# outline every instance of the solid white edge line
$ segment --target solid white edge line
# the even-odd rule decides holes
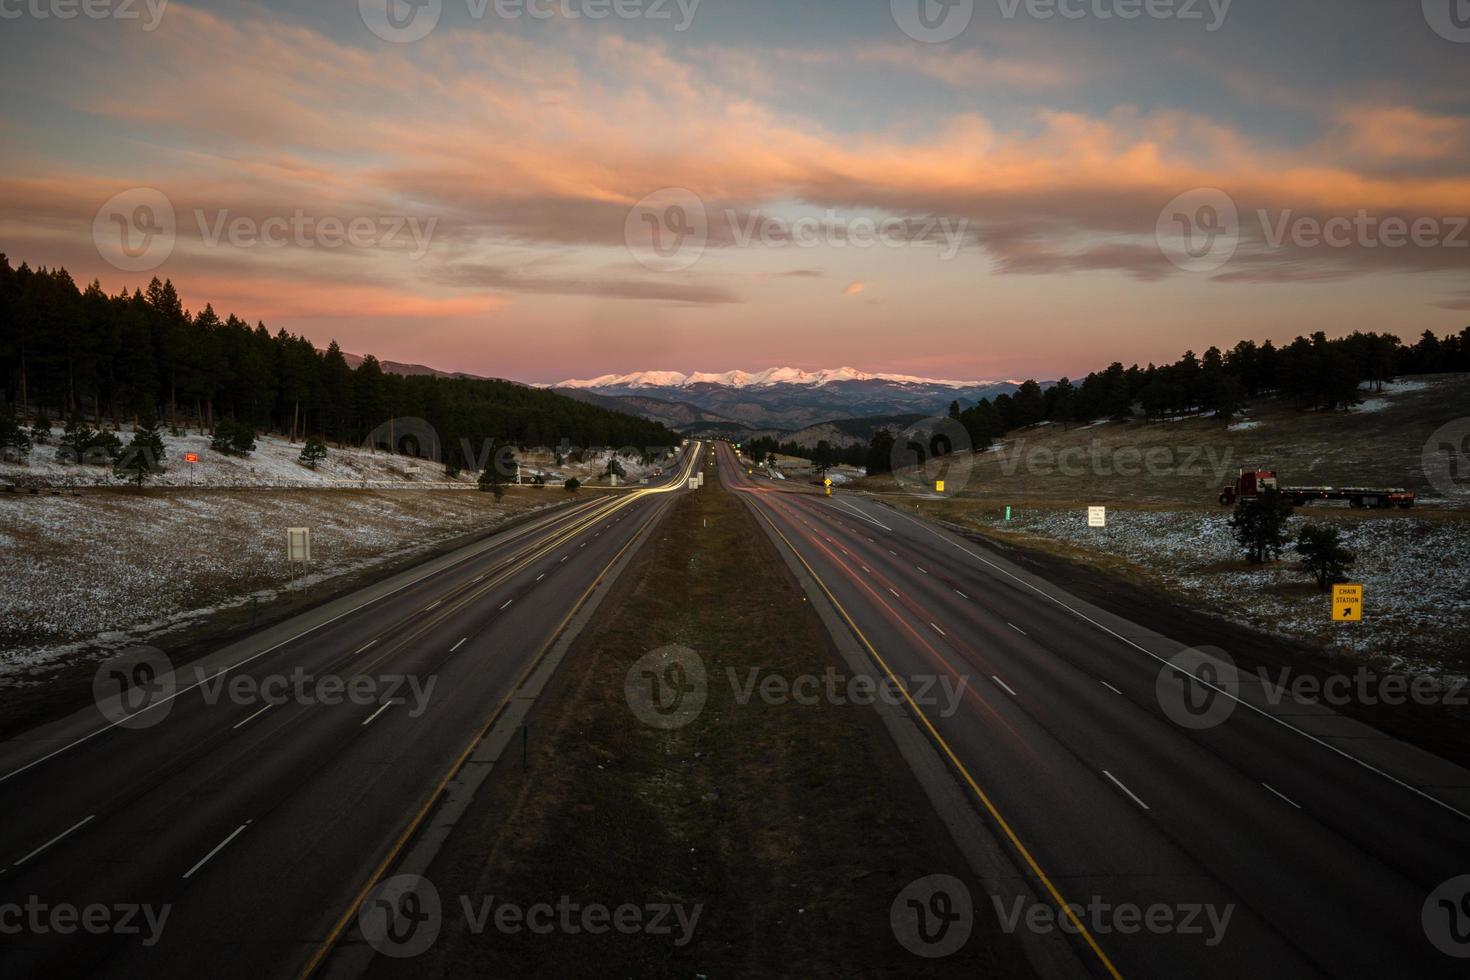
[[[992,675],[992,680],[1013,697],[1018,696],[1014,690],[1010,687],[996,675]]]
[[[938,531],[900,512],[894,512],[961,551],[1074,614],[1083,620],[1157,661],[1229,698],[1253,712],[1435,805],[1469,822],[1470,814],[1334,745],[1319,738],[1227,691],[1175,666],[1167,660],[1096,621],[1066,603],[989,560],[964,547]]]
[[[377,637],[369,641],[356,651],[354,655],[360,655],[375,644],[377,641]]]
[[[378,710],[371,715],[362,723],[362,727],[366,727],[393,704],[393,700],[383,703]]]
[[[267,711],[274,707],[274,703],[266,704],[266,705],[239,722],[232,726],[232,730],[237,730]]]
[[[1103,769],[1102,773],[1138,805],[1145,810],[1150,810],[1151,808],[1119,780],[1108,771]]]
[[[13,866],[17,867],[32,859],[85,825],[94,819],[96,814],[88,816],[74,825],[38,847],[15,862]]]
[[[891,531],[890,527],[862,513],[860,510],[844,501],[840,500],[834,500],[835,503],[839,504],[863,520],[880,528]]]
[[[246,821],[221,842],[203,858],[183,875],[183,879],[188,879],[237,837],[241,833],[246,829],[251,821]]]
[[[1292,806],[1299,810],[1303,809],[1300,805],[1263,781],[1261,785],[1270,792]]]

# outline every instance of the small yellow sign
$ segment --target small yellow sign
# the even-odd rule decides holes
[[[1339,584],[1333,586],[1332,605],[1332,621],[1361,621],[1362,617],[1363,588],[1361,584]]]
[[[832,484],[831,478],[824,478],[824,486],[830,487]]]
[[[943,493],[945,486],[945,482],[942,480],[937,480],[935,485],[936,493]]]

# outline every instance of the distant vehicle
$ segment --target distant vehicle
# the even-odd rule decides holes
[[[1302,505],[1321,500],[1347,500],[1352,507],[1386,508],[1396,506],[1403,508],[1411,508],[1416,500],[1415,492],[1400,488],[1334,487],[1324,486],[1280,486],[1275,472],[1267,470],[1247,470],[1241,469],[1233,485],[1223,486],[1218,500],[1223,506],[1232,504],[1238,499],[1252,500],[1266,490],[1274,488],[1295,504]]]

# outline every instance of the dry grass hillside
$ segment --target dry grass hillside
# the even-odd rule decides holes
[[[1439,488],[1430,483],[1423,462],[1426,443],[1441,425],[1470,417],[1470,375],[1439,375],[1398,379],[1379,393],[1364,390],[1365,402],[1348,412],[1300,412],[1271,398],[1253,402],[1243,417],[1229,422],[1195,416],[1167,422],[1107,421],[1067,429],[1047,424],[1011,432],[998,446],[976,456],[960,497],[1007,502],[1093,503],[1124,507],[1140,504],[1163,504],[1215,508],[1220,486],[1231,481],[1238,468],[1275,469],[1283,484],[1403,486],[1419,493],[1422,503],[1432,506],[1470,506],[1470,486]],[[863,479],[855,487],[883,494],[898,489],[892,476]],[[946,477],[950,492],[963,475],[962,463]]]

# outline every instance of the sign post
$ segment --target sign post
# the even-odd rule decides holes
[[[1362,620],[1363,584],[1337,584],[1333,586],[1331,619],[1336,622],[1358,622]]]
[[[189,452],[184,454],[184,459],[190,466],[190,471],[191,479],[190,483],[191,487],[195,485],[195,467],[199,460],[198,453]]]
[[[294,583],[295,576],[296,562],[302,562],[303,574],[311,558],[311,550],[310,529],[303,527],[287,528],[287,557]]]

